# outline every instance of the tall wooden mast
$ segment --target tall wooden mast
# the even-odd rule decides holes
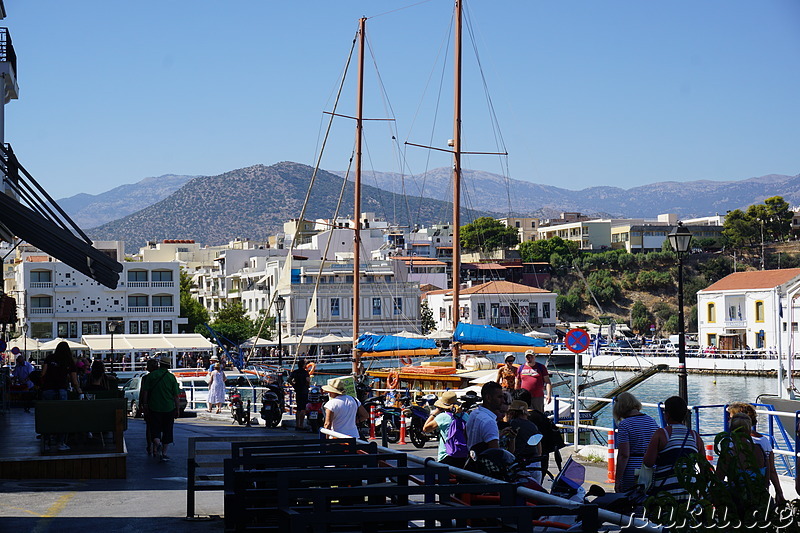
[[[361,170],[363,123],[363,105],[365,41],[366,18],[361,18],[359,22],[359,38],[358,75],[356,109],[356,127],[354,189],[354,224],[353,275],[353,303],[352,307],[353,315],[353,355],[352,370],[354,374],[358,374],[360,364],[358,351],[356,347],[359,335],[360,301],[360,254],[361,240],[360,236],[361,196]]]
[[[455,332],[459,322],[460,270],[460,223],[461,169],[461,81],[462,59],[462,0],[455,0],[454,89],[453,155],[453,242],[452,271],[452,317],[453,331]],[[452,350],[453,363],[455,367],[459,359],[458,344],[454,343]]]

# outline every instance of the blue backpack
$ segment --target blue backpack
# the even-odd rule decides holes
[[[454,414],[450,412],[446,413],[451,417],[451,422],[447,429],[445,437],[445,453],[451,457],[464,458],[468,457],[468,452],[466,432],[466,423],[463,414]]]

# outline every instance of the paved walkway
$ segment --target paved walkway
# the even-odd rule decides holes
[[[126,533],[192,532],[197,533],[222,531],[223,500],[221,491],[197,493],[196,513],[209,519],[185,521],[187,438],[193,436],[222,436],[266,434],[273,435],[287,434],[294,429],[267,429],[263,426],[243,427],[232,424],[229,414],[213,415],[203,412],[197,416],[178,419],[176,426],[176,445],[169,450],[170,462],[162,463],[145,455],[145,423],[140,419],[129,419],[129,428],[125,435],[128,452],[128,478],[123,480],[0,480],[0,531],[47,533],[86,533],[93,530]],[[18,417],[34,415],[14,408],[10,414],[0,415],[0,446],[14,446],[12,442],[3,442],[3,435],[11,434],[7,429]],[[435,456],[437,444],[432,442],[420,450],[410,444],[403,446],[391,445],[393,449],[424,456]],[[604,482],[606,477],[605,465],[588,464],[587,479],[609,488]],[[288,415],[283,423],[288,426],[293,424]]]

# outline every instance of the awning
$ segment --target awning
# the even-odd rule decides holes
[[[39,346],[39,350],[44,351],[54,351],[58,345],[62,342],[66,342],[71,350],[82,349],[88,348],[87,345],[61,338],[56,338],[52,340],[44,343]]]
[[[113,336],[113,351],[151,351],[155,350],[174,351],[212,350],[214,346],[209,340],[199,334],[122,334]],[[82,340],[90,351],[105,352],[111,351],[111,335],[83,335]]]

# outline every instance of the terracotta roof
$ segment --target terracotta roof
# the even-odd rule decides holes
[[[549,294],[552,292],[546,290],[506,281],[492,281],[461,290],[460,295],[477,294]],[[452,289],[445,289],[437,291],[431,291],[426,294],[448,294],[452,293]]]
[[[800,276],[800,268],[787,269],[739,272],[733,273],[725,277],[699,292],[707,292],[733,290],[760,289],[771,289],[788,282]]]
[[[29,262],[50,262],[51,260],[50,256],[27,256],[25,260]]]

